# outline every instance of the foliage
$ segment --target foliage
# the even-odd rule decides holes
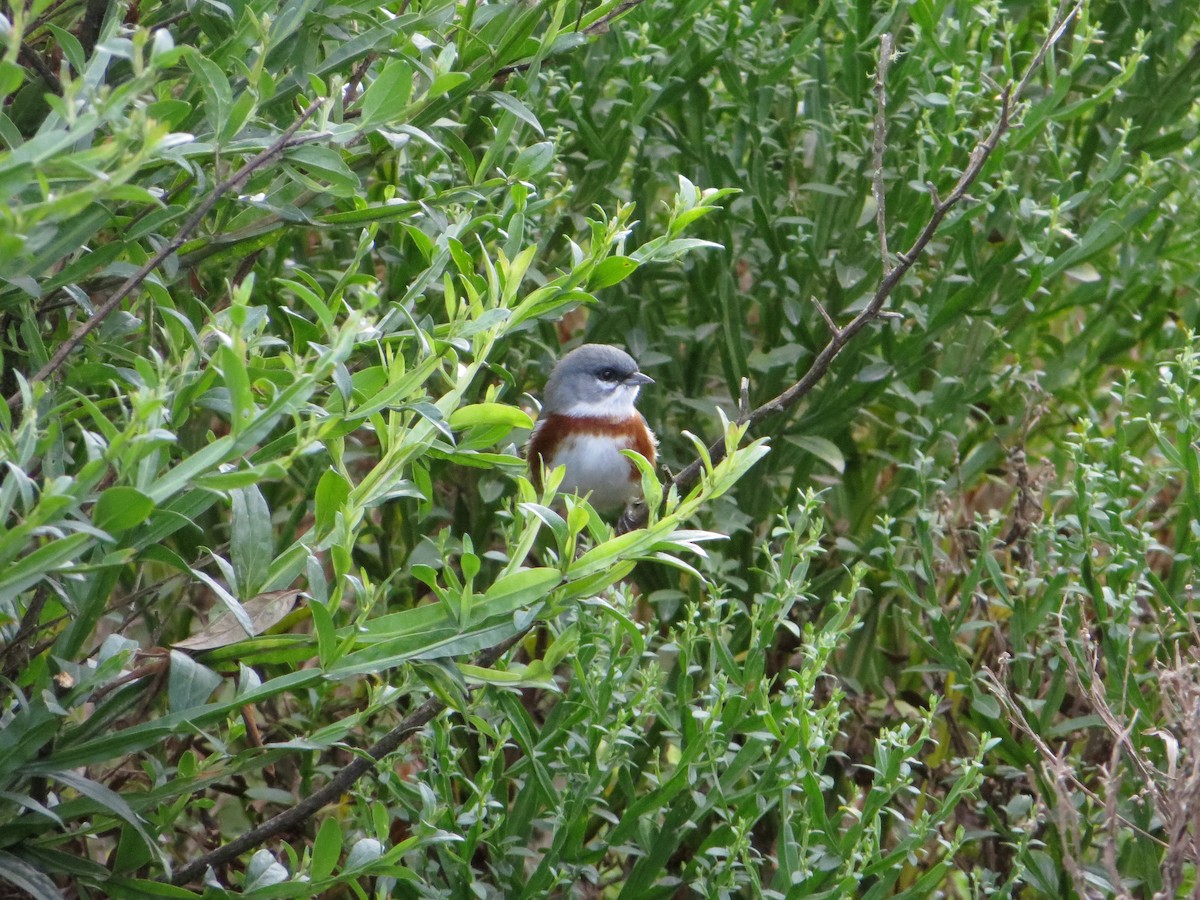
[[[1195,144],[1199,25],[1190,3],[1085,2],[1046,61],[968,202],[949,217],[890,305],[901,316],[857,337],[799,411],[747,436],[735,423],[741,378],[761,404],[797,380],[829,336],[812,296],[842,323],[865,304],[883,276],[871,183],[878,36],[894,32],[899,52],[887,75],[886,217],[891,247],[909,247],[998,113],[1000,86],[1021,78],[1057,13],[1041,3],[623,3],[226,1],[69,5],[4,6],[0,90],[0,349],[8,408],[0,417],[0,672],[0,878],[35,896],[284,896],[781,896],[1172,895],[1193,888],[1200,659],[1194,617],[1200,490]],[[517,450],[559,345],[580,336],[627,346],[657,381],[641,402],[675,471],[722,433],[739,448],[686,497],[670,490],[646,529],[619,536],[584,503],[535,495]],[[312,793],[431,696],[450,708],[302,828],[177,887],[171,873]],[[509,661],[486,668],[470,656],[533,628]]]

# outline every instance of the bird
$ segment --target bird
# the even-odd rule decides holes
[[[627,507],[641,497],[641,475],[633,461],[620,452],[627,449],[636,451],[654,467],[657,441],[635,404],[640,388],[655,382],[639,370],[637,362],[626,351],[611,345],[585,344],[564,355],[553,368],[545,387],[541,412],[533,429],[526,452],[533,485],[541,493],[543,472],[565,465],[565,474],[558,491],[588,496],[593,508],[603,512]]]

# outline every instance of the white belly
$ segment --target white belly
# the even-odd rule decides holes
[[[563,441],[551,461],[550,469],[562,465],[566,467],[566,473],[558,491],[563,493],[591,494],[590,501],[596,509],[608,509],[624,506],[641,493],[640,480],[630,480],[632,462],[619,452],[630,447],[626,441],[619,442],[607,437],[584,436],[569,438]]]

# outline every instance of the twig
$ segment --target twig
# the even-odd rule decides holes
[[[1062,767],[1062,755],[1055,753],[1042,733],[1029,722],[1019,704],[1007,689],[1001,677],[987,666],[983,666],[980,671],[981,679],[988,686],[993,697],[1003,706],[1009,721],[1027,735],[1035,746],[1045,771],[1056,778],[1062,775],[1069,789],[1067,795],[1074,791],[1082,793],[1099,806],[1103,806],[1104,800],[1079,777],[1074,767],[1068,766]],[[1146,830],[1128,818],[1121,816],[1122,825],[1158,847],[1166,847],[1166,842]]]
[[[76,333],[62,343],[47,363],[28,380],[33,383],[43,380],[57,370],[90,333],[96,329],[159,265],[182,246],[212,208],[223,195],[239,188],[256,171],[291,146],[292,138],[299,129],[323,104],[324,99],[317,99],[307,107],[273,144],[248,161],[232,176],[215,187],[171,240],[124,282],[118,290],[101,305]],[[7,401],[11,411],[16,411],[22,403],[21,392],[15,392]]]
[[[90,57],[94,49],[102,28],[105,15],[109,5],[107,0],[87,0],[84,17],[81,25],[79,37],[84,53],[85,58]]]
[[[353,71],[344,91],[343,107],[347,107],[354,103],[358,95],[358,90],[364,77],[370,66],[379,56],[375,53],[368,53]]]
[[[837,325],[819,298],[814,295],[811,300],[829,329],[831,334],[836,337],[841,334],[841,330]]]
[[[30,639],[38,633],[40,618],[49,597],[49,591],[43,582],[36,590],[34,596],[22,617],[16,632],[0,649],[0,677],[6,678],[15,677],[15,672],[26,665],[31,657]],[[9,666],[8,656],[19,650],[19,656]]]
[[[45,60],[30,46],[26,43],[22,42],[19,49],[18,59],[36,70],[51,91],[55,94],[61,96],[63,91],[60,79]]]
[[[748,378],[743,377],[740,384],[739,407],[739,412],[738,423],[740,424],[748,420],[751,413],[750,398],[750,383]]]
[[[873,135],[874,166],[873,189],[876,205],[876,220],[883,275],[887,276],[892,271],[893,265],[888,250],[885,204],[885,191],[883,171],[887,129],[886,116],[886,75],[891,62],[894,46],[892,34],[885,32],[881,37],[881,45],[875,79],[876,108]]]
[[[1036,71],[1082,5],[1080,0],[1056,21],[1015,88],[1011,83],[1001,92],[999,116],[988,134],[972,150],[965,168],[951,191],[945,198],[938,200],[936,190],[930,191],[936,202],[929,219],[911,247],[897,256],[899,263],[888,270],[885,231],[883,226],[884,206],[881,196],[877,194],[877,219],[885,261],[883,278],[869,303],[846,325],[839,330],[825,313],[826,322],[834,328],[832,335],[800,380],[779,395],[755,409],[745,421],[751,428],[772,417],[789,411],[814,388],[843,349],[870,324],[881,318],[897,318],[899,314],[882,309],[885,303],[925,249],[950,211],[967,196],[968,189],[976,181],[1001,139],[1010,128],[1013,109]],[[703,459],[697,458],[670,481],[682,496],[698,482],[705,465]],[[881,61],[877,69],[877,96],[882,97],[881,78],[888,68],[884,58],[890,56],[890,35],[884,35],[881,47]],[[886,122],[881,101],[877,109],[874,145],[878,154],[884,142]],[[722,436],[711,444],[707,454],[713,466],[723,460],[729,451]],[[876,156],[875,191],[881,192],[881,156]],[[632,527],[642,527],[649,512],[643,508]]]
[[[222,846],[197,858],[175,872],[170,882],[177,885],[188,884],[202,877],[208,868],[224,864],[280,834],[294,830],[326,806],[338,800],[362,777],[375,769],[378,762],[392,753],[448,707],[444,701],[432,696],[406,717],[403,721],[343,768],[324,786],[288,809]],[[479,654],[473,664],[478,667],[490,667],[529,633],[528,627],[499,644]]]
[[[590,36],[604,32],[609,24],[616,19],[632,9],[640,5],[645,0],[626,0],[612,11],[583,30],[583,34]]]

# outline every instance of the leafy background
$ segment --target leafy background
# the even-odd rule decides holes
[[[1196,132],[1200,29],[1190,2],[1084,2],[1029,85],[1010,132],[889,304],[899,315],[858,336],[800,408],[743,438],[729,428],[744,377],[755,405],[795,383],[830,336],[813,297],[841,324],[863,307],[882,278],[871,186],[874,76],[882,33],[893,33],[884,176],[890,246],[909,246],[999,113],[1000,87],[1020,77],[1061,10],[1042,3],[412,2],[40,2],[0,6],[0,348],[7,408],[0,416],[0,672],[0,880],[33,896],[866,896],[1174,896],[1194,888],[1200,737],[1195,581],[1200,502]],[[722,433],[743,444],[688,497],[672,495],[648,528],[618,537],[583,505],[535,496],[518,455],[547,372],[563,346],[582,339],[624,344],[658,382],[641,403],[674,472]],[[197,860],[313,794],[430,697],[448,708],[333,804],[206,870]],[[471,664],[472,655],[537,627],[494,668]]]

